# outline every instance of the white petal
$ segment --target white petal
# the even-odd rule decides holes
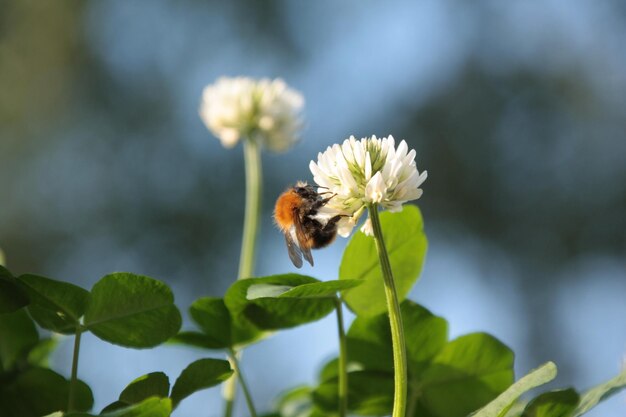
[[[415,168],[415,161],[414,161],[416,154],[415,150],[411,150],[406,156],[402,158],[402,163],[405,168],[405,169],[414,168]]]
[[[410,201],[418,199],[422,196],[423,192],[423,190],[419,188],[417,189],[408,189],[402,199],[406,201]]]
[[[382,174],[378,171],[368,182],[365,188],[365,201],[375,203],[381,202],[384,197],[386,189]]]
[[[418,181],[419,177],[417,171],[418,170],[413,170],[410,175],[397,185],[396,189],[405,188],[416,188],[419,186]]]
[[[366,151],[365,158],[364,168],[365,174],[365,180],[368,181],[371,179],[372,171],[372,167],[370,153]]]
[[[428,176],[428,172],[427,171],[423,171],[419,176],[419,177],[417,181],[417,185],[418,187],[426,180]]]
[[[337,231],[339,236],[346,238],[349,237],[355,225],[351,222],[346,219],[346,220],[343,219],[339,221]]]
[[[394,201],[392,202],[390,202],[384,206],[389,212],[398,212],[402,211],[402,202]]]
[[[219,133],[219,138],[223,146],[227,148],[231,148],[235,146],[238,141],[240,136],[238,130],[234,129],[230,129],[222,129]]]
[[[374,236],[374,233],[371,220],[370,217],[368,217],[362,226],[360,230],[367,236]]]
[[[396,157],[400,159],[404,159],[404,158],[407,154],[408,150],[408,146],[405,140],[402,140],[399,145],[396,152]],[[413,149],[412,152],[414,152]]]

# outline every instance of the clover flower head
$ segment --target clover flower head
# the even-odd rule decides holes
[[[243,136],[254,140],[258,140],[262,146],[277,152],[285,151],[297,141],[302,124],[299,114],[304,104],[304,99],[300,93],[288,87],[282,79],[271,80],[267,79],[256,80],[245,77],[228,78],[223,76],[213,84],[206,86],[203,92],[199,113],[201,118],[207,127],[221,142],[224,147],[230,148],[235,146]]]
[[[322,221],[338,214],[346,216],[338,223],[338,233],[344,237],[348,237],[368,204],[376,204],[392,212],[401,211],[403,203],[418,199],[422,194],[421,184],[427,179],[427,171],[418,172],[415,161],[416,151],[408,149],[407,144],[403,139],[396,149],[394,137],[378,138],[374,136],[357,140],[352,136],[340,145],[336,144],[327,148],[323,153],[319,153],[317,162],[311,161],[310,168],[315,182],[322,191],[332,193],[333,197],[319,212],[318,216]],[[368,218],[362,229],[364,233],[372,235],[371,223]]]

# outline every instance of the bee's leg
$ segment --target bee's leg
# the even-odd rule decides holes
[[[317,201],[312,205],[312,209],[315,210],[316,210],[326,205],[333,197],[337,195],[336,193],[333,193],[331,196]]]
[[[333,231],[336,227],[337,222],[342,218],[345,217],[351,217],[347,215],[337,215],[331,218],[330,218],[326,224],[323,229],[325,231]]]
[[[305,217],[302,221],[302,227],[303,227],[307,234],[311,234],[312,235],[318,230],[322,230],[323,228],[322,224],[317,220],[313,218],[309,217]]]
[[[333,197],[337,195],[338,194],[334,193],[329,197],[325,198],[321,200],[322,205],[324,205],[328,203]]]
[[[324,227],[320,227],[314,230],[313,229],[314,244],[314,248],[318,248],[323,247],[331,243],[335,238],[337,234],[337,222],[343,217],[350,217],[346,215],[336,215],[328,220]]]
[[[351,217],[348,215],[337,215],[330,218],[321,230],[321,233],[326,234],[330,234],[334,235],[336,232],[337,228],[337,224],[339,220],[344,217]]]

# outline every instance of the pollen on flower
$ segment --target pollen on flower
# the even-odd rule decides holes
[[[388,211],[401,211],[403,203],[418,199],[422,194],[421,184],[427,179],[427,171],[417,171],[415,159],[416,154],[415,150],[409,150],[406,142],[402,140],[396,149],[394,137],[377,138],[374,136],[358,140],[352,135],[340,145],[336,144],[329,147],[323,153],[319,153],[317,162],[311,161],[309,166],[317,185],[334,194],[334,196],[318,215],[321,219],[340,214],[347,216],[338,223],[338,233],[345,238],[349,235],[368,204],[377,204]],[[362,229],[366,234],[371,233],[371,223],[366,223]]]
[[[300,112],[304,104],[304,100],[300,93],[290,88],[280,79],[271,80],[267,79],[256,80],[244,77],[229,78],[223,77],[204,88],[199,113],[201,118],[207,127],[221,142],[223,146],[229,148],[233,147],[244,137],[253,140],[257,140],[263,146],[273,151],[284,151],[297,142],[302,125],[300,117]]]

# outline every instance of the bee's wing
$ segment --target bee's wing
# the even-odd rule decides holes
[[[307,237],[305,236],[304,229],[300,220],[300,217],[296,214],[294,217],[294,225],[295,233],[299,248],[301,252],[304,257],[309,263],[312,267],[314,264],[313,259],[309,245],[307,243]]]
[[[304,257],[309,263],[312,266],[314,266],[314,263],[310,248],[300,246],[301,251]]]
[[[292,262],[297,268],[301,268],[303,264],[302,257],[302,253],[299,247],[293,239],[291,233],[286,233],[284,234],[289,256]]]

